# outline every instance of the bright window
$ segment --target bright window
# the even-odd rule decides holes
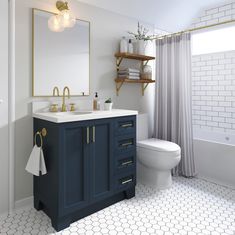
[[[206,54],[218,52],[235,50],[235,26],[231,26],[233,27],[228,27],[200,33],[196,33],[192,35],[192,55]]]

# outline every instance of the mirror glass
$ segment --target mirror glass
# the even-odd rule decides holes
[[[61,94],[65,86],[69,86],[70,90],[71,96],[89,95],[89,84],[90,38],[90,23],[82,20],[77,20],[75,26],[72,28],[67,28],[62,32],[53,32],[48,27],[48,19],[54,14],[36,9],[33,9],[33,96],[37,96],[41,97],[46,96],[52,96],[53,89],[56,85],[59,89]]]

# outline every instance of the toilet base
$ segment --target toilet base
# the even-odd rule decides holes
[[[147,185],[155,189],[157,189],[161,190],[169,188],[172,184],[172,179],[171,170],[165,171],[158,171],[155,169],[145,167],[144,165],[139,162],[137,162],[137,182]]]

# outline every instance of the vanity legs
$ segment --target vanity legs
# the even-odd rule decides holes
[[[72,222],[71,218],[65,218],[61,219],[62,218],[58,219],[51,219],[51,222],[53,227],[56,231],[60,231],[64,229],[69,227]]]

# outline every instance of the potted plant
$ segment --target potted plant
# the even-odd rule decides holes
[[[111,98],[110,98],[106,100],[104,104],[104,109],[108,111],[111,111],[112,109],[113,104]]]
[[[138,26],[137,33],[134,33],[129,31],[128,33],[133,36],[136,40],[137,45],[136,52],[137,54],[146,55],[146,48],[148,44],[148,42],[156,39],[157,37],[157,35],[147,35],[149,31],[149,30],[144,27],[138,22]]]

